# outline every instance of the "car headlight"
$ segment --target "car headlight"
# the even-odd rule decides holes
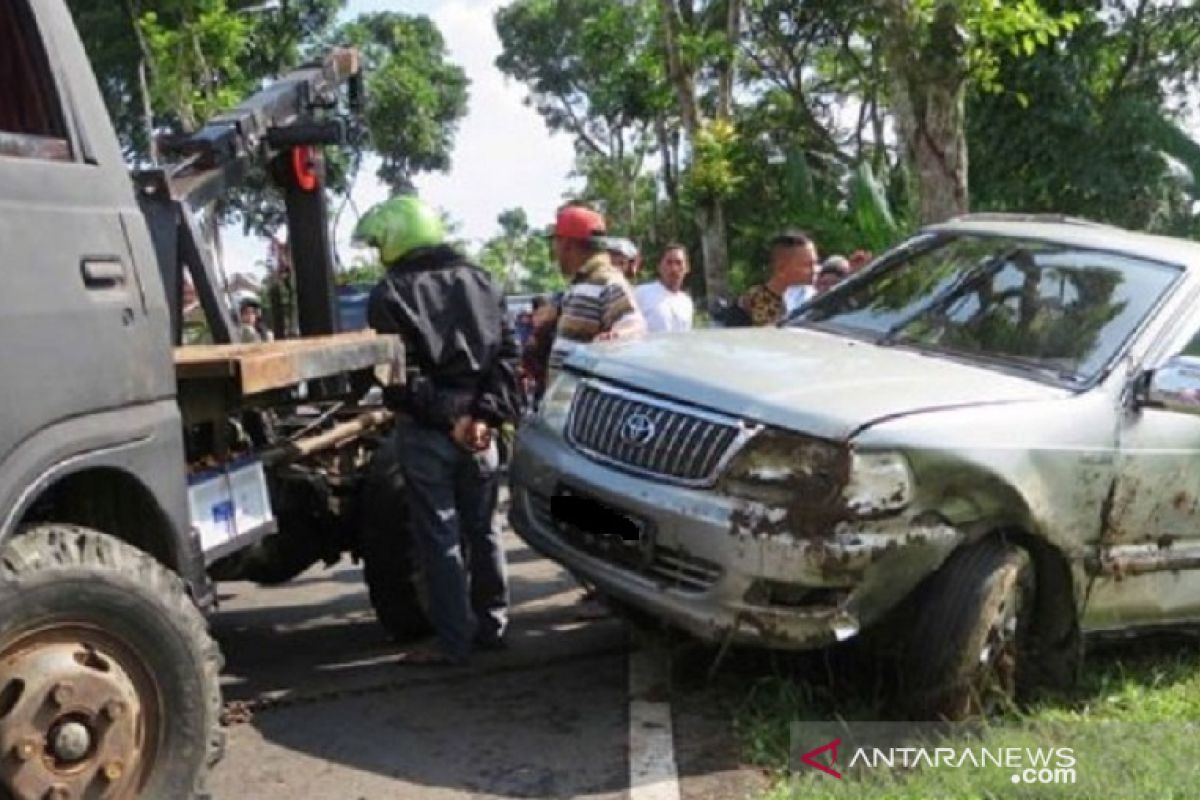
[[[843,494],[846,509],[858,516],[866,516],[903,509],[912,501],[913,479],[907,459],[899,452],[881,451],[877,452],[856,452],[851,457],[849,480]]]
[[[542,423],[557,432],[562,433],[565,429],[574,397],[580,381],[576,374],[566,371],[561,371],[553,381],[543,397],[539,414]]]
[[[772,505],[789,506],[828,507],[837,503],[841,490],[847,485],[848,455],[844,447],[819,439],[776,430],[766,430],[754,436],[746,447],[735,457],[722,478],[721,489],[731,495]]]

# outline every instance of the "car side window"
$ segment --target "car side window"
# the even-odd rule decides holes
[[[0,157],[13,157],[58,160],[69,160],[71,156],[63,114],[46,54],[28,0],[0,0],[0,88]]]

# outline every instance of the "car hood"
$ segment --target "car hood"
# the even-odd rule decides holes
[[[572,368],[634,388],[737,416],[830,439],[843,439],[881,419],[968,405],[1059,399],[1071,396],[1067,390],[930,353],[879,345],[846,337],[800,328],[743,328],[651,336],[637,341],[602,344],[580,349],[568,363]]]

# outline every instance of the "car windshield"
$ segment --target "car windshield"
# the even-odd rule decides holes
[[[1031,371],[1066,383],[1083,384],[1098,376],[1176,278],[1181,269],[1161,263],[1069,245],[986,236],[927,237],[797,311],[787,322],[864,336],[883,344],[900,344]]]

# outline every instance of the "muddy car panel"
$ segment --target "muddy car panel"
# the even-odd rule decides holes
[[[777,647],[813,647],[852,635],[890,612],[959,545],[1002,530],[1064,566],[1070,585],[1064,589],[1085,629],[1106,630],[1200,619],[1200,416],[1144,407],[1136,398],[1147,371],[1188,347],[1200,325],[1194,264],[1200,264],[1196,245],[1089,226],[985,222],[948,225],[969,234],[1018,235],[1138,256],[1179,266],[1176,279],[1093,379],[1076,387],[948,357],[810,329],[781,329],[704,332],[580,350],[569,363],[579,379],[735,417],[757,429],[756,443],[772,435],[812,443],[795,446],[836,491],[822,500],[820,493],[780,495],[778,483],[790,479],[776,458],[757,464],[733,459],[711,485],[682,487],[591,459],[569,444],[560,428],[536,420],[522,431],[513,470],[515,528],[534,545],[616,596],[710,640],[754,641]],[[547,504],[565,486],[648,522],[647,563],[630,567],[575,545]],[[708,581],[684,586],[670,578],[696,567]],[[866,480],[860,473],[863,463],[874,465]]]
[[[622,601],[650,610],[700,638],[716,642],[750,642],[782,648],[818,646],[855,633],[898,600],[925,574],[937,566],[956,545],[961,534],[945,525],[907,522],[843,523],[818,540],[737,532],[735,520],[749,505],[704,489],[648,484],[644,479],[592,461],[561,444],[560,436],[535,422],[522,429],[511,473],[513,484],[512,520],[527,542],[546,555],[565,564]],[[654,521],[645,561],[638,566],[618,565],[575,545],[554,517],[549,503],[566,488],[635,517]]]

